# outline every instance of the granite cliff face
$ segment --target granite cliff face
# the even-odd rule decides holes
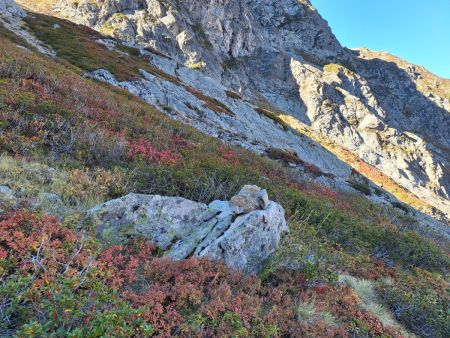
[[[168,115],[188,123],[209,134],[263,153],[274,148],[293,153],[304,163],[313,164],[326,174],[318,179],[326,184],[348,187],[347,181],[355,180],[355,169],[367,176],[361,168],[360,160],[433,207],[426,212],[450,216],[450,155],[450,84],[423,69],[384,53],[365,50],[350,50],[341,46],[326,23],[308,0],[193,0],[189,1],[161,0],[85,0],[35,1],[19,0],[25,7],[46,12],[88,26],[113,38],[98,41],[113,49],[120,41],[140,48],[151,64],[172,77],[162,77],[142,71],[142,78],[131,81],[120,82],[104,69],[87,75],[124,88],[163,109]],[[353,156],[339,156],[330,148],[331,144]],[[388,194],[381,199],[383,203],[396,200]],[[378,185],[390,192],[389,186],[375,180]]]

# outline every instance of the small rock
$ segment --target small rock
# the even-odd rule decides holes
[[[26,51],[30,50],[24,46],[16,44],[16,47],[25,51]]]
[[[54,29],[58,29],[62,27],[58,24],[54,24],[53,27]]]
[[[54,216],[60,219],[63,219],[65,215],[66,209],[62,200],[60,196],[56,194],[52,193],[43,192],[38,194],[33,204],[33,208],[39,209],[45,214]]]
[[[263,189],[259,191],[258,200],[260,208],[264,210],[265,208],[266,210],[269,205],[270,201],[268,195],[267,190]]]
[[[0,185],[0,201],[4,201],[7,202],[15,200],[15,198],[13,190],[9,188],[10,187],[4,185]]]
[[[39,200],[37,201],[44,202],[50,204],[58,204],[62,203],[62,201],[59,195],[53,193],[49,193],[43,192],[41,193],[39,193],[37,199]]]
[[[117,42],[111,39],[97,39],[96,42],[104,46],[109,50],[111,51],[115,49],[117,45]]]
[[[237,214],[243,214],[260,209],[260,194],[261,190],[258,186],[252,185],[245,185],[241,190],[238,195],[231,198],[232,210]]]
[[[88,72],[84,74],[86,77],[95,79],[109,83],[115,86],[119,86],[120,84],[115,78],[113,74],[111,74],[108,70],[104,69],[100,69],[90,72]]]

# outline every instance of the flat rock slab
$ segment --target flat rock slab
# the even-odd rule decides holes
[[[207,205],[191,201],[183,198],[175,197],[166,197],[155,195],[130,194],[121,198],[110,201],[95,207],[88,212],[88,216],[95,224],[99,233],[105,240],[116,243],[125,241],[134,236],[141,236],[151,241],[159,247],[164,250],[168,249],[181,238],[186,238],[194,232],[199,226],[212,218],[217,214],[216,210],[209,209]]]

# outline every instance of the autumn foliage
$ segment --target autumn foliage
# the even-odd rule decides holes
[[[128,156],[132,158],[141,157],[147,160],[154,161],[158,163],[174,163],[180,158],[176,154],[168,150],[159,150],[146,139],[134,139],[127,142],[128,152]]]
[[[342,286],[318,285],[312,288],[307,288],[301,275],[285,271],[264,281],[254,276],[245,276],[222,265],[205,259],[191,259],[175,261],[159,256],[157,247],[138,238],[126,245],[119,245],[103,248],[85,233],[61,225],[55,219],[21,210],[8,212],[0,216],[0,231],[1,275],[13,293],[3,292],[3,331],[17,329],[27,333],[54,332],[61,326],[75,330],[78,326],[116,334],[126,329],[117,324],[97,323],[98,327],[91,326],[93,318],[110,318],[104,313],[112,310],[130,314],[122,324],[133,328],[133,334],[139,336],[150,331],[160,337],[181,336],[297,336],[314,333],[321,336],[347,336],[357,321],[357,327],[366,327],[371,334],[381,334],[388,331],[378,321],[357,307],[357,301],[350,290]],[[305,320],[298,318],[298,308],[306,302],[314,302],[318,312],[327,311],[336,319],[336,323],[327,323],[318,315],[313,314]],[[74,309],[80,306],[86,309],[78,314]],[[101,291],[92,285],[101,282]],[[61,301],[61,294],[65,294],[65,300]],[[17,296],[26,301],[18,301]]]

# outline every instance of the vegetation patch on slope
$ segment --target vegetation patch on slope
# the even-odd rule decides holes
[[[420,334],[423,327],[432,327],[435,337],[444,337],[446,305],[449,299],[446,278],[450,266],[447,243],[423,239],[414,230],[415,224],[410,218],[398,216],[394,210],[375,205],[360,196],[341,193],[305,182],[281,165],[242,149],[230,146],[170,119],[152,107],[124,91],[83,78],[80,69],[16,47],[6,36],[0,36],[0,117],[1,177],[10,188],[32,195],[41,190],[62,195],[64,204],[74,207],[74,212],[62,222],[34,211],[30,205],[4,206],[0,218],[0,278],[4,287],[0,292],[2,308],[1,333],[34,336],[56,335],[69,332],[76,336],[124,336],[174,335],[267,336],[338,335],[399,336],[395,329],[385,326],[375,315],[358,305],[362,300],[352,290],[336,281],[337,272],[343,272],[380,283],[388,276],[396,283],[380,284],[379,293],[398,319],[410,330]],[[227,200],[245,184],[256,184],[267,189],[274,200],[282,204],[290,221],[290,234],[284,239],[282,248],[261,276],[245,277],[218,264],[194,259],[178,262],[159,257],[159,252],[151,244],[137,240],[128,246],[109,247],[97,241],[94,231],[82,222],[77,210],[90,207],[99,202],[132,192],[180,196],[198,201]],[[405,312],[395,312],[398,307],[421,310],[424,298],[419,294],[425,284],[442,300],[426,302],[429,311],[438,315],[420,317],[422,312],[414,310],[423,323],[419,329]],[[48,181],[40,172],[52,173]]]

